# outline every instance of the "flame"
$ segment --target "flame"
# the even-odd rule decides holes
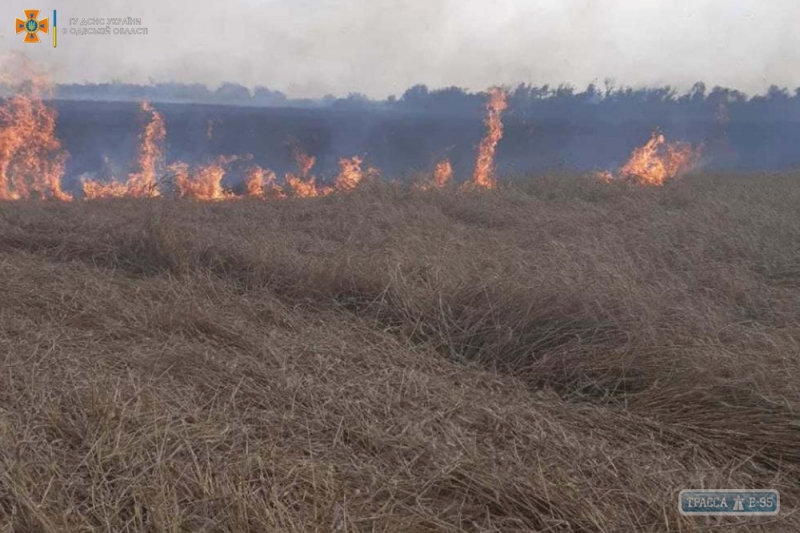
[[[285,197],[285,193],[282,187],[279,186],[276,181],[276,174],[269,169],[265,169],[255,164],[246,171],[245,180],[245,184],[247,196],[255,198],[266,198],[270,196],[281,199]]]
[[[295,160],[301,177],[308,177],[316,162],[316,158],[306,153],[300,148],[295,147],[294,152]]]
[[[379,175],[380,171],[372,166],[365,171],[362,169],[363,159],[358,156],[340,159],[338,163],[340,170],[335,178],[333,187],[317,185],[315,176],[311,175],[311,170],[316,162],[315,157],[307,154],[300,148],[294,147],[294,154],[298,170],[298,174],[286,173],[285,181],[295,197],[311,197],[326,196],[338,192],[344,192],[353,191],[365,178]]]
[[[351,158],[344,158],[339,160],[340,171],[335,180],[335,189],[339,191],[350,191],[357,187],[364,178],[365,174],[362,170],[363,161],[358,155]]]
[[[234,198],[234,195],[223,188],[221,182],[227,171],[226,167],[239,158],[232,156],[221,156],[209,164],[192,168],[187,164],[181,161],[171,164],[168,168],[175,176],[174,181],[177,193],[180,198],[189,198],[202,201],[219,201]]]
[[[162,115],[155,110],[149,102],[143,102],[140,107],[142,112],[150,116],[140,137],[140,143],[138,160],[139,172],[130,174],[126,184],[113,180],[108,183],[101,183],[87,179],[81,179],[84,198],[89,199],[129,197],[145,198],[161,196],[157,186],[157,176],[164,162],[164,142],[166,138],[166,129]]]
[[[453,174],[453,169],[449,159],[445,159],[437,164],[434,171],[433,182],[433,186],[437,188],[443,188],[451,181]]]
[[[13,94],[0,104],[0,200],[13,200],[34,198],[70,201],[73,197],[61,189],[61,180],[69,154],[63,150],[55,132],[57,112],[43,102],[43,98],[51,88],[46,79],[32,71],[20,55],[17,59],[25,81],[11,86]]]
[[[473,187],[491,189],[496,187],[494,160],[497,145],[503,135],[502,113],[507,107],[507,96],[504,90],[494,87],[490,91],[490,97],[486,105],[487,114],[484,122],[488,131],[480,143],[474,174],[471,181],[467,185]]]
[[[103,183],[86,178],[81,178],[81,182],[84,199],[90,200],[104,198],[122,198],[129,195],[129,190],[127,185],[114,180],[107,183]]]
[[[141,111],[148,114],[150,118],[140,138],[139,162],[140,172],[128,176],[128,188],[132,197],[155,197],[160,195],[157,186],[157,176],[164,159],[164,142],[166,138],[166,130],[163,118],[148,102],[142,102]]]
[[[634,181],[642,185],[662,186],[667,180],[690,170],[695,166],[700,155],[700,148],[695,148],[687,143],[667,143],[663,134],[654,132],[651,138],[645,145],[634,150],[629,160],[619,171],[621,176]]]
[[[415,186],[416,189],[424,191],[428,190],[445,188],[452,179],[453,175],[453,169],[450,160],[447,158],[437,163],[430,181],[419,183]]]
[[[311,170],[316,162],[316,157],[306,154],[300,147],[295,147],[293,151],[299,174],[287,173],[285,177],[286,183],[292,191],[293,195],[299,197],[316,197],[322,193],[317,189],[316,181],[316,177],[310,174]]]
[[[315,197],[320,195],[320,193],[317,189],[314,176],[308,179],[303,179],[296,176],[289,172],[286,176],[286,183],[292,191],[293,195],[297,197]]]

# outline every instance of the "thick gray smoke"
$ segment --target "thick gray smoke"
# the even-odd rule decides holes
[[[147,36],[61,35],[56,51],[48,43],[27,45],[12,30],[12,21],[32,5],[21,0],[6,0],[0,6],[0,50],[22,49],[51,68],[57,82],[162,81],[197,82],[214,86],[225,81],[268,86],[294,96],[344,95],[357,91],[376,98],[398,93],[418,82],[434,87],[455,85],[474,90],[500,83],[571,84],[581,87],[610,78],[623,85],[670,85],[685,89],[698,80],[756,93],[771,85],[800,87],[800,21],[800,4],[795,0],[538,0],[260,0],[139,0],[75,0],[37,5],[45,17],[58,7],[60,31],[68,27],[69,18],[138,16],[149,32]]]

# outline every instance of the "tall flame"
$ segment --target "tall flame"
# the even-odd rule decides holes
[[[69,154],[63,150],[55,132],[57,112],[43,102],[43,97],[51,87],[44,78],[34,73],[23,63],[21,68],[27,79],[22,83],[11,87],[15,93],[0,104],[0,200],[12,200],[33,198],[67,201],[72,199],[71,195],[62,190],[61,181]],[[25,61],[20,57],[18,61]]]
[[[129,174],[126,184],[120,183],[115,180],[107,183],[102,183],[88,179],[81,179],[84,198],[89,199],[128,197],[136,197],[140,198],[161,196],[157,184],[159,172],[164,163],[164,144],[166,137],[166,129],[162,115],[152,107],[149,102],[143,102],[140,107],[141,111],[150,117],[140,137],[140,143],[138,160],[139,172]]]
[[[487,129],[487,133],[482,140],[479,147],[475,170],[469,186],[481,188],[492,189],[496,187],[494,159],[497,145],[503,135],[502,113],[507,107],[507,96],[504,90],[493,87],[490,91],[490,97],[486,105],[487,114],[484,121]]]
[[[667,143],[663,134],[654,132],[649,140],[645,145],[634,150],[629,160],[619,171],[621,176],[643,185],[662,186],[667,180],[692,169],[696,164],[699,158],[701,148],[695,148],[685,142]]]
[[[131,196],[138,197],[152,197],[159,196],[157,185],[158,173],[164,161],[164,144],[166,137],[166,130],[163,118],[148,102],[142,102],[140,111],[149,114],[149,120],[140,138],[139,163],[140,171],[128,176],[128,186]]]

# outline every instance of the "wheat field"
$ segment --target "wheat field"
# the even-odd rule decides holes
[[[469,532],[800,531],[800,215],[800,175],[705,175],[688,176],[651,189],[575,176],[547,175],[524,178],[493,191],[414,191],[399,184],[371,183],[353,192],[324,198],[206,203],[165,199],[59,203],[9,202],[0,204],[0,532]],[[676,496],[684,488],[775,488],[781,491],[781,515],[770,518],[692,518],[679,515]]]

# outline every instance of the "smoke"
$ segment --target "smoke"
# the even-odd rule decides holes
[[[383,0],[237,0],[210,2],[143,0],[135,4],[122,0],[77,0],[59,7],[59,30],[68,27],[69,17],[139,17],[150,32],[145,36],[61,36],[57,51],[46,45],[24,45],[6,23],[0,35],[2,49],[24,49],[52,70],[56,82],[161,81],[196,82],[214,86],[228,80],[249,86],[264,85],[298,97],[361,92],[376,98],[398,93],[418,82],[434,87],[455,85],[475,90],[498,84],[534,83],[584,85],[611,77],[619,84],[639,86],[667,84],[686,89],[697,80],[759,93],[771,84],[800,87],[800,33],[794,29],[800,17],[800,4],[793,0],[649,0],[645,2],[599,0],[434,0],[410,2]],[[0,21],[12,21],[28,6],[14,0],[0,5]],[[42,17],[54,6],[41,5]]]

